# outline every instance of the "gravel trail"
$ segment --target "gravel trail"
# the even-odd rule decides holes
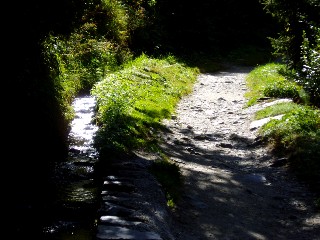
[[[171,228],[175,240],[204,240],[208,239],[227,240],[282,240],[320,240],[320,213],[315,211],[313,200],[314,196],[306,187],[287,172],[285,166],[275,166],[283,160],[274,158],[257,140],[257,128],[253,127],[253,113],[264,105],[261,104],[250,108],[245,108],[246,100],[244,96],[246,91],[245,78],[252,68],[244,67],[231,67],[226,70],[212,74],[200,74],[194,86],[194,91],[180,101],[175,114],[171,119],[163,122],[168,129],[162,136],[164,140],[162,147],[168,156],[180,166],[184,179],[183,197],[173,212]]]

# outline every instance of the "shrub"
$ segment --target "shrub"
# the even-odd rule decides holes
[[[296,82],[304,88],[306,92],[310,95],[310,100],[312,104],[319,107],[320,105],[320,47],[320,28],[313,27],[316,32],[315,37],[316,41],[313,45],[307,37],[304,32],[303,39],[303,44],[301,48],[302,55],[301,59],[302,65],[302,69],[297,72],[296,77]]]

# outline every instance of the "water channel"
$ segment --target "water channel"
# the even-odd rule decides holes
[[[97,200],[99,195],[98,188],[99,184],[95,178],[94,167],[98,159],[97,153],[92,145],[95,132],[98,128],[92,122],[95,106],[95,99],[89,95],[76,97],[72,105],[75,111],[75,117],[72,123],[69,135],[69,149],[67,158],[54,162],[52,166],[52,172],[49,177],[51,184],[45,186],[41,195],[47,195],[46,191],[50,191],[49,199],[41,200],[37,206],[37,210],[32,212],[28,215],[23,214],[25,218],[23,222],[17,224],[17,228],[19,228],[18,237],[46,240],[87,240],[94,239],[95,229],[96,228],[95,221],[97,212],[98,204]],[[41,192],[40,188],[37,192]]]

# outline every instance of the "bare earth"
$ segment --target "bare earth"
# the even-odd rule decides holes
[[[246,67],[232,67],[222,72],[211,74],[201,74],[198,79],[191,94],[181,100],[172,119],[164,121],[169,131],[163,134],[164,142],[162,147],[172,160],[178,164],[184,177],[184,190],[182,200],[174,210],[170,227],[174,240],[204,240],[208,239],[227,240],[282,240],[320,240],[320,213],[314,209],[314,196],[306,187],[287,172],[285,166],[276,166],[271,164],[282,162],[269,153],[267,149],[256,142],[257,130],[252,127],[254,110],[258,109],[261,105],[250,108],[245,108],[246,99],[243,97],[246,90],[245,78],[251,69]]]

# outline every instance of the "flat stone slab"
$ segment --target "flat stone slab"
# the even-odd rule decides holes
[[[104,202],[100,209],[101,212],[107,214],[105,215],[115,216],[128,217],[132,215],[135,211],[134,209],[126,207],[121,206],[116,204],[105,202]]]
[[[279,115],[277,116],[264,118],[262,119],[253,121],[250,125],[250,128],[248,129],[252,130],[250,131],[255,130],[259,128],[270,121],[270,120],[275,119],[280,120],[283,116],[284,115]]]
[[[267,181],[266,177],[264,175],[260,174],[249,174],[245,176],[244,179],[244,180],[255,183],[266,183]]]
[[[114,191],[123,192],[127,192],[129,193],[134,191],[135,190],[135,186],[132,184],[115,180],[116,181],[105,180],[103,183],[103,189],[105,190]]]
[[[100,217],[100,221],[102,224],[109,225],[107,224],[113,225],[130,226],[135,226],[141,224],[142,224],[142,222],[136,221],[132,221],[126,220],[120,217],[116,216],[102,216]]]
[[[118,239],[125,240],[162,240],[162,239],[157,233],[150,231],[140,231],[131,229],[124,227],[110,226],[98,225],[96,237],[97,240],[120,240]]]

